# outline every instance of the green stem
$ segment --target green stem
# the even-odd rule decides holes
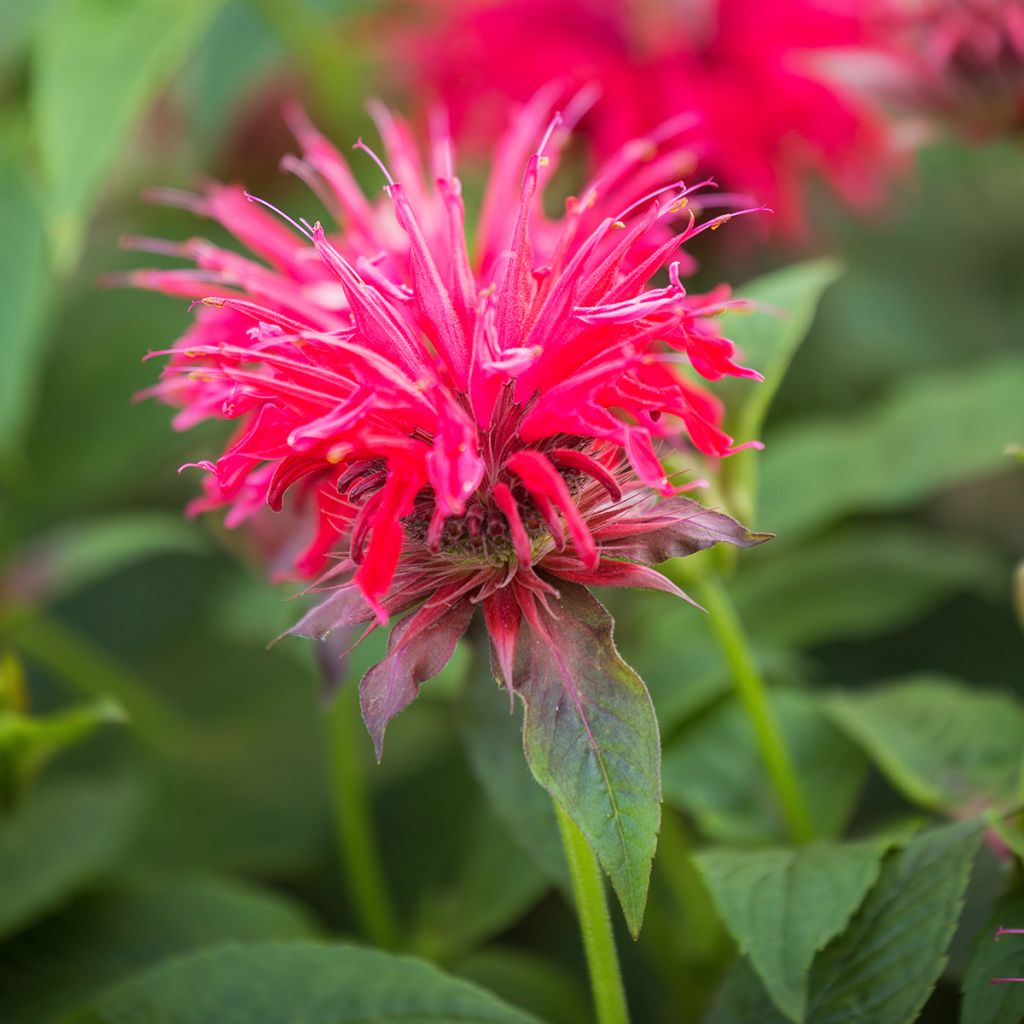
[[[555,801],[555,808],[570,874],[595,1006],[597,1024],[628,1024],[629,1017],[602,876],[597,861],[584,836]]]
[[[363,934],[377,946],[392,949],[399,947],[400,935],[397,918],[381,868],[381,861],[377,852],[363,761],[359,754],[359,743],[364,740],[359,719],[356,687],[345,686],[327,715],[329,770],[337,846],[350,899]]]
[[[791,758],[767,695],[767,687],[759,671],[737,612],[720,578],[713,572],[703,573],[699,581],[700,599],[708,611],[712,629],[734,679],[738,696],[751,722],[762,758],[777,795],[792,840],[799,843],[806,842],[813,838],[813,824]]]

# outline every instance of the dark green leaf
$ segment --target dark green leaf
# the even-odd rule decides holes
[[[853,512],[898,508],[920,500],[952,484],[996,471],[1006,465],[1005,446],[1021,434],[1020,394],[1024,392],[1024,360],[1005,358],[991,360],[972,368],[916,376],[892,392],[886,400],[860,416],[802,421],[772,437],[762,459],[763,487],[759,522],[785,542]]]
[[[695,817],[705,835],[720,842],[744,844],[785,841],[786,831],[774,792],[767,777],[749,720],[738,701],[731,699],[687,725],[666,750],[663,767],[666,800]],[[848,822],[863,782],[866,765],[862,756],[822,714],[814,697],[797,690],[776,690],[771,695],[772,704],[804,790],[817,836],[830,837],[839,834]]]
[[[1018,892],[999,899],[991,917],[978,934],[971,959],[963,983],[964,1000],[960,1019],[962,1024],[1019,1024],[1024,1018],[1024,982],[993,983],[993,978],[1024,978],[1024,934],[1004,934],[997,938],[996,931],[1000,928],[1024,928],[1024,894]]]
[[[836,694],[825,704],[832,720],[863,748],[896,787],[912,801],[934,811],[977,813],[987,806],[1012,808],[1020,799],[1024,751],[1024,708],[1008,694],[969,688],[942,677],[918,676],[861,691]]]
[[[88,213],[110,170],[124,152],[125,140],[161,85],[176,70],[217,9],[216,0],[55,0],[37,34],[34,66],[33,117],[48,191],[47,208],[60,262],[67,267],[75,259]]]
[[[816,843],[798,848],[739,850],[713,849],[700,852],[695,858],[723,919],[744,955],[748,956],[776,1005],[793,1021],[802,1021],[806,1007],[809,969],[814,955],[843,930],[877,878],[889,841],[876,839],[850,843]]]
[[[412,1021],[428,1024],[536,1024],[536,1019],[499,1001],[496,997],[466,982],[445,975],[425,962],[352,946],[296,943],[222,947],[173,961],[123,983],[97,999],[92,1006],[69,1019],[74,1024],[228,1024],[302,1024],[308,1022],[396,1024]]]
[[[549,638],[541,637],[531,629],[519,638],[515,671],[516,690],[526,706],[523,740],[527,760],[536,778],[562,806],[586,838],[612,882],[632,934],[637,934],[641,925],[660,818],[660,752],[658,728],[651,700],[641,680],[619,656],[612,639],[612,620],[603,607],[584,588],[559,581],[558,618],[548,617]]]
[[[11,815],[0,818],[0,934],[7,934],[56,907],[76,891],[95,880],[114,862],[128,839],[140,807],[140,789],[127,780],[46,781],[30,791]]]
[[[249,885],[212,876],[190,875],[165,878],[154,876],[109,885],[78,898],[65,909],[5,945],[0,962],[0,984],[5,1009],[21,1024],[46,1024],[90,998],[112,983],[174,955],[219,942],[275,940],[312,937],[316,932],[305,912],[284,897]]]

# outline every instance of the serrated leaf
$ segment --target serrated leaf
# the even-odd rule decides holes
[[[159,88],[178,67],[219,6],[214,0],[55,0],[37,32],[34,56],[33,120],[47,187],[47,209],[60,263],[67,268],[76,258],[87,216],[107,174],[122,152],[123,142]]]
[[[281,1024],[285,1021],[318,1021],[389,1024],[415,1020],[424,1024],[536,1024],[535,1018],[504,1003],[482,989],[446,975],[423,961],[352,946],[291,943],[223,947],[172,961],[117,986],[69,1019],[69,1024],[245,1024]]]
[[[1006,572],[999,558],[985,547],[929,533],[917,528],[870,527],[849,530],[782,551],[778,557],[764,556],[749,561],[730,587],[741,614],[755,638],[778,647],[803,647],[828,641],[857,638],[893,631],[914,620],[953,591],[971,591],[998,594]]]
[[[768,411],[793,356],[808,332],[823,293],[843,272],[834,260],[824,259],[794,265],[767,275],[738,288],[738,294],[759,304],[763,309],[754,313],[726,313],[720,318],[721,330],[739,346],[743,364],[763,374],[763,382],[729,382],[727,404],[731,410],[729,428],[731,433],[742,440],[759,439]],[[725,484],[741,521],[753,522],[756,505],[758,455],[740,452],[723,465]]]
[[[703,833],[718,842],[739,844],[782,842],[787,834],[775,794],[764,771],[762,759],[749,721],[738,700],[732,698],[687,725],[666,749],[663,766],[665,799],[696,819]],[[866,764],[862,755],[823,715],[814,697],[797,690],[779,689],[769,694],[779,725],[800,777],[817,836],[830,837],[842,832],[852,812],[865,776]]]
[[[722,917],[744,955],[748,956],[776,1005],[792,1021],[803,1021],[807,1003],[808,974],[814,955],[843,930],[877,878],[883,856],[890,843],[887,839],[873,839],[849,843],[814,843],[800,848],[739,850],[711,849],[700,852],[694,857]]]
[[[973,951],[963,982],[963,1002],[960,1019],[961,1024],[1018,1024],[1024,1017],[1024,982],[993,983],[993,978],[1024,978],[1024,934],[1003,934],[997,938],[997,928],[1024,928],[1024,894],[1017,892],[998,900],[991,916],[976,938]]]
[[[1024,360],[1000,357],[977,366],[914,376],[876,406],[859,416],[805,419],[774,435],[762,457],[762,490],[759,522],[786,543],[807,532],[854,512],[884,510],[906,506],[953,484],[1004,468],[1005,445],[1021,433],[1020,395],[1024,390]]]
[[[76,898],[67,908],[7,943],[0,961],[0,984],[5,1010],[22,1024],[48,1024],[111,984],[176,954],[227,941],[252,941],[312,938],[317,932],[305,910],[279,894],[237,881],[205,875],[154,876],[113,883]]]
[[[80,888],[96,880],[115,860],[128,839],[141,805],[139,785],[128,779],[103,780],[47,781],[31,790],[10,815],[0,818],[0,935],[9,934],[44,913],[55,908]]]
[[[1007,693],[969,688],[943,677],[921,675],[860,691],[845,692],[829,698],[825,705],[832,720],[858,744],[907,798],[925,808],[956,814],[961,812],[978,813],[985,807],[1011,808],[1019,802],[1024,753],[1024,707]]]
[[[520,634],[514,675],[516,691],[526,706],[522,744],[536,780],[556,799],[586,838],[616,890],[631,932],[636,936],[641,925],[660,820],[660,748],[657,722],[650,698],[639,676],[619,657],[612,638],[612,620],[602,605],[581,587],[559,581],[558,619],[547,617],[547,639],[530,629]]]
[[[463,688],[458,704],[460,733],[474,774],[496,815],[502,820],[522,852],[533,860],[549,879],[569,892],[569,882],[555,815],[549,795],[537,785],[523,756],[522,728],[517,715],[512,714],[505,696],[492,682],[489,667],[486,674],[477,671]]]

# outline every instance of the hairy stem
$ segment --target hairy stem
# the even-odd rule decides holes
[[[396,914],[382,870],[376,845],[364,766],[359,754],[359,744],[366,742],[359,719],[356,687],[344,687],[328,714],[328,761],[336,840],[347,889],[359,924],[364,935],[377,946],[393,949],[399,946],[400,934]]]
[[[799,844],[813,839],[813,827],[807,805],[791,758],[767,695],[767,687],[759,671],[737,612],[719,576],[711,571],[701,575],[698,583],[700,599],[709,613],[711,627],[733,677],[738,695],[754,730],[760,753],[778,798],[791,839]]]
[[[555,808],[571,879],[595,1007],[597,1024],[628,1024],[629,1017],[603,880],[597,861],[584,836],[555,801]]]

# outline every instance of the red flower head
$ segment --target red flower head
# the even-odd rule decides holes
[[[448,135],[435,120],[428,182],[406,125],[382,109],[375,110],[387,157],[385,198],[374,204],[363,198],[338,152],[296,111],[290,117],[304,153],[287,161],[317,192],[344,230],[331,237],[320,224],[286,224],[236,187],[214,185],[203,196],[165,195],[223,223],[259,260],[197,240],[157,249],[190,257],[199,269],[138,272],[134,283],[186,296],[216,284],[216,295],[202,299],[195,324],[175,346],[156,393],[179,408],[178,427],[212,417],[239,424],[224,454],[199,466],[209,471],[207,494],[198,507],[226,506],[230,526],[287,503],[313,539],[294,561],[300,575],[321,574],[313,589],[324,597],[290,632],[322,638],[340,627],[373,627],[412,609],[394,628],[387,657],[364,677],[361,689],[364,714],[379,752],[386,723],[415,697],[420,682],[441,670],[479,605],[491,637],[496,671],[510,691],[525,684],[531,656],[549,647],[567,657],[585,647],[579,630],[606,631],[606,613],[583,589],[588,586],[641,586],[681,593],[649,565],[726,541],[746,547],[760,540],[731,519],[677,494],[655,451],[659,438],[721,457],[738,449],[721,428],[720,404],[686,374],[757,376],[736,363],[732,344],[717,333],[712,318],[735,303],[723,288],[709,295],[690,294],[681,282],[679,247],[731,215],[697,221],[698,189],[665,175],[691,160],[678,146],[672,124],[623,149],[555,220],[546,217],[540,200],[566,129],[540,96],[525,108],[496,152],[472,250],[467,245],[459,180],[453,175]],[[650,278],[665,266],[668,281],[654,287]]]
[[[878,200],[895,157],[894,135],[874,96],[844,86],[836,67],[882,58],[882,48],[871,41],[868,5],[858,0],[711,0],[689,5],[583,0],[473,0],[467,3],[424,4],[423,26],[403,34],[403,45],[388,45],[399,76],[412,68],[416,86],[436,89],[469,135],[488,136],[495,121],[492,111],[508,98],[523,100],[542,83],[559,78],[571,89],[590,82],[601,87],[601,115],[585,125],[598,154],[604,157],[634,135],[673,115],[691,114],[701,165],[729,189],[754,195],[779,214],[774,223],[791,235],[804,231],[804,192],[809,175],[820,175],[848,203],[863,208]]]

